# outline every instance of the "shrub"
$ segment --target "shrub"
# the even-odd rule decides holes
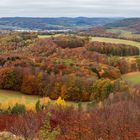
[[[39,99],[36,103],[36,107],[35,105],[36,108],[37,113],[38,112],[42,110],[42,106],[40,105],[40,101]]]
[[[45,119],[45,114],[42,112],[36,113],[32,112],[28,112],[22,115],[17,115],[16,116],[15,119],[13,122],[7,121],[8,122],[6,126],[6,130],[13,133],[14,134],[18,136],[22,136],[26,139],[24,140],[33,140],[34,138],[37,134],[41,126],[42,126]],[[15,115],[13,115],[9,116],[12,118],[14,116],[15,116]]]
[[[47,97],[42,97],[44,98],[40,98],[36,103],[35,107],[37,112],[38,112],[46,108],[50,103],[50,99]]]
[[[25,105],[20,104],[16,103],[14,107],[11,109],[11,113],[14,114],[24,114],[26,112],[26,108]]]
[[[57,136],[60,135],[60,131],[59,128],[52,128],[50,122],[50,116],[51,118],[50,114],[47,114],[47,117],[45,121],[44,120],[44,124],[39,132],[40,139],[43,140],[56,140]]]
[[[40,101],[39,99],[41,107],[44,108],[48,105],[50,104],[51,100],[47,97],[42,97],[44,98],[40,98]]]
[[[61,106],[65,106],[66,104],[64,100],[64,98],[63,100],[60,96],[56,101],[56,104]]]

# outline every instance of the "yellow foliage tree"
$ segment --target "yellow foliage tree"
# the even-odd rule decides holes
[[[56,104],[62,106],[66,106],[66,102],[64,101],[65,100],[60,97],[56,100]]]

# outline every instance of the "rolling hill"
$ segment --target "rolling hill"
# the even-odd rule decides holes
[[[113,23],[110,23],[104,26],[111,28],[110,27],[114,28],[113,27],[125,28],[125,29],[133,31],[137,33],[140,33],[140,18],[127,18],[125,19],[124,19],[117,21]]]
[[[98,26],[102,26],[106,24],[114,22],[119,20],[121,18],[88,18],[84,17],[70,18],[63,17],[57,18],[42,18],[20,17],[16,17],[12,18],[10,17],[8,18],[0,18],[0,29],[8,29],[12,30],[17,29],[21,29],[38,30],[46,30],[50,29],[51,30],[67,29],[78,28],[86,28]]]

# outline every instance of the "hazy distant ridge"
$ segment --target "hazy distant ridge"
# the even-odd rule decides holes
[[[15,17],[13,18],[10,17],[6,18],[0,18],[0,29],[29,29],[33,30],[38,29],[44,30],[49,29],[58,29],[75,28],[85,28],[90,27],[101,26],[105,25],[109,23],[112,23],[116,21],[120,20],[120,18],[89,18],[85,17],[69,18],[65,17],[55,18],[41,18],[19,17]]]

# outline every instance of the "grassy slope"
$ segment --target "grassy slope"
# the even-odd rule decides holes
[[[63,34],[56,34],[54,35],[38,35],[39,38],[46,38],[57,37]]]
[[[140,34],[135,34],[130,31],[125,30],[117,28],[113,28],[115,29],[108,29],[107,32],[115,33],[120,34],[119,37],[123,37],[134,38],[140,39]]]
[[[22,93],[14,91],[2,90],[0,90],[0,103],[2,103],[9,100],[16,99],[22,99],[22,97],[24,97],[27,103],[32,102],[32,103],[36,103],[36,101],[40,98],[36,96],[32,96],[24,95]]]
[[[127,40],[119,39],[108,38],[102,37],[92,37],[92,41],[94,41],[105,42],[110,43],[123,44],[135,46],[139,48],[140,48],[140,42],[131,41]]]
[[[126,74],[123,76],[122,77],[123,79],[133,84],[140,84],[140,72],[135,72],[127,74]]]
[[[14,91],[4,90],[0,90],[0,103],[3,103],[9,100],[9,101],[15,99],[22,99],[24,97],[27,104],[29,103],[33,103],[34,104],[38,101],[39,97],[37,96],[33,96],[25,95],[20,92]],[[76,109],[78,107],[78,103],[77,102],[67,101],[66,100],[66,104],[69,106],[74,106]],[[82,104],[81,104],[84,109],[86,109],[87,105],[93,104],[90,102],[82,102]],[[55,102],[56,101],[51,100],[51,101],[52,106]]]

